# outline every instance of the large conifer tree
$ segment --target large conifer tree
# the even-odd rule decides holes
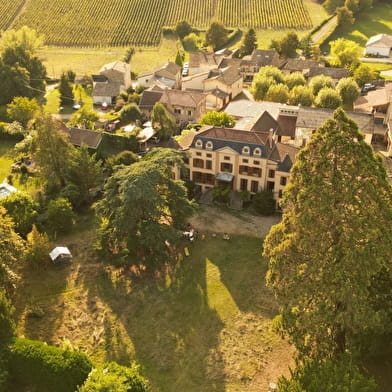
[[[307,146],[300,151],[291,173],[291,179],[283,198],[283,218],[281,223],[273,227],[264,243],[264,255],[270,258],[267,279],[268,285],[272,287],[281,305],[281,326],[303,356],[330,357],[348,350],[354,353],[359,347],[359,338],[382,324],[382,310],[374,308],[374,285],[380,275],[384,276],[390,273],[392,249],[392,194],[381,160],[377,158],[354,122],[348,118],[342,109],[338,109],[332,118],[320,127]]]

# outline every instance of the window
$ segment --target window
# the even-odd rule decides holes
[[[247,155],[249,155],[250,151],[250,148],[248,146],[244,146],[246,147],[243,147],[242,152],[242,154]]]
[[[248,163],[248,159],[242,159],[242,163]]]
[[[196,140],[195,144],[196,148],[202,148],[203,146],[203,144],[201,140],[199,139],[197,140]]]
[[[207,141],[206,145],[206,149],[207,149],[211,150],[213,147],[213,143],[211,141]]]
[[[272,181],[267,181],[267,190],[274,191],[275,183]]]
[[[259,148],[255,148],[254,151],[254,155],[259,156],[261,155],[261,149]]]
[[[206,156],[208,158],[212,158],[212,154],[211,153],[207,153]]]
[[[221,163],[221,171],[223,172],[227,172],[231,173],[232,171],[232,169],[233,165],[229,163]]]
[[[243,175],[248,175],[248,166],[242,165],[240,165],[239,168],[239,173]]]
[[[258,191],[259,186],[259,182],[257,181],[251,181],[251,192],[253,193],[257,193]]]
[[[210,160],[206,160],[206,167],[204,168],[211,170],[212,168],[212,161]]]
[[[240,190],[243,191],[247,190],[248,184],[248,180],[246,179],[241,179],[240,184]]]
[[[204,161],[201,159],[194,158],[193,161],[193,167],[202,168],[204,167]]]
[[[253,163],[255,165],[260,165],[260,161],[256,160],[254,160]]]
[[[273,178],[275,177],[275,170],[269,170],[268,175],[268,177]]]
[[[192,116],[192,111],[190,110],[188,110],[188,116]]]
[[[281,198],[282,198],[283,192],[282,190],[279,190],[278,197]]]
[[[202,156],[202,153],[200,152],[196,152],[196,156]]]
[[[230,157],[228,156],[224,156],[224,160],[226,160],[230,161]]]
[[[174,109],[174,113],[177,114],[181,114],[181,109]]]
[[[280,181],[280,185],[285,186],[287,182],[287,178],[285,177],[281,177]]]

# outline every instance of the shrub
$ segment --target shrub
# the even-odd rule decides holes
[[[41,392],[72,392],[85,381],[92,368],[91,362],[86,355],[82,353],[65,350],[52,346],[47,345],[43,342],[30,340],[26,339],[16,338],[9,347],[8,360],[10,379],[18,385],[27,386]]]
[[[267,190],[262,190],[254,195],[252,201],[253,207],[257,213],[261,214],[266,216],[271,215],[275,212],[276,204],[276,202],[273,197],[273,193],[271,191]]]
[[[70,230],[73,224],[73,221],[75,216],[72,210],[71,203],[67,199],[63,198],[59,198],[51,201],[49,203],[47,211],[47,224],[53,234],[58,233],[64,233]]]

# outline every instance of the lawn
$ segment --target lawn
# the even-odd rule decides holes
[[[323,50],[329,51],[329,42],[342,37],[357,42],[363,49],[367,41],[371,36],[382,33],[387,34],[392,34],[392,4],[380,3],[375,6],[370,10],[358,15],[354,24],[346,29],[338,29],[331,36],[323,46]]]
[[[187,244],[191,254],[171,268],[155,273],[115,269],[104,265],[97,260],[92,250],[93,235],[90,227],[61,239],[61,243],[68,245],[74,254],[73,266],[60,269],[49,267],[43,271],[21,270],[23,284],[18,291],[15,298],[19,334],[60,345],[71,345],[89,353],[97,364],[111,359],[127,365],[134,360],[141,364],[142,373],[149,379],[155,392],[185,391],[190,392],[210,391],[221,392],[257,392],[268,389],[268,383],[287,371],[287,366],[292,363],[292,348],[272,331],[271,322],[278,309],[271,293],[264,285],[266,261],[261,258],[261,239],[248,236],[234,236],[228,241],[218,234],[215,238],[206,232],[206,239],[199,239],[193,244]],[[42,311],[43,317],[34,317]]]

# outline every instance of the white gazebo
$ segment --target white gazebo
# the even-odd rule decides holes
[[[72,260],[72,255],[70,251],[67,247],[62,246],[58,246],[53,249],[49,254],[52,261],[54,263],[71,262]]]

